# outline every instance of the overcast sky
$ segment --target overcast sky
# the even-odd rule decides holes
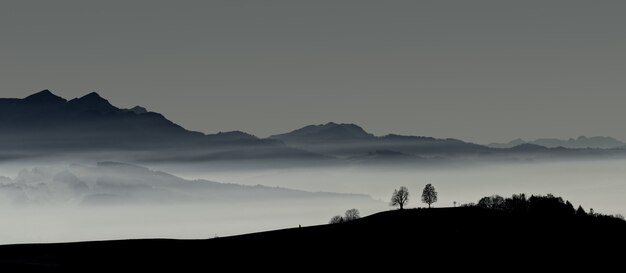
[[[119,107],[145,106],[190,129],[211,133],[232,130],[243,130],[262,137],[308,125],[331,121],[356,123],[375,134],[396,133],[458,138],[483,143],[517,138],[556,137],[574,137],[580,135],[608,135],[626,140],[626,106],[626,2],[622,1],[362,1],[151,1],[2,1],[0,6],[0,97],[24,97],[43,88],[70,99],[95,90]]]

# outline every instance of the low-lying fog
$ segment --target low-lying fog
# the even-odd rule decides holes
[[[393,190],[401,186],[407,186],[411,192],[410,207],[426,206],[420,202],[421,191],[428,182],[434,185],[439,194],[439,199],[435,206],[453,206],[454,201],[461,203],[476,202],[483,196],[498,194],[506,197],[514,193],[543,194],[551,193],[569,200],[576,205],[581,205],[587,210],[592,207],[597,212],[608,214],[626,214],[626,160],[570,160],[554,162],[482,163],[475,162],[470,165],[457,164],[438,168],[389,168],[369,166],[306,169],[294,168],[278,170],[230,171],[208,170],[204,171],[190,166],[161,166],[166,170],[184,177],[208,178],[224,182],[253,185],[257,184],[286,187],[314,191],[318,190],[348,193],[364,193],[387,203]]]
[[[407,186],[411,193],[409,207],[424,206],[420,201],[421,190],[428,182],[434,185],[439,194],[439,200],[434,206],[452,206],[454,201],[460,203],[475,202],[481,197],[494,194],[508,196],[514,193],[541,194],[553,193],[571,201],[575,206],[581,205],[588,211],[591,207],[597,212],[608,214],[626,214],[626,160],[594,160],[533,163],[477,164],[470,166],[451,166],[439,168],[418,168],[348,167],[263,169],[222,169],[196,165],[148,165],[151,169],[164,171],[188,180],[201,179],[225,183],[272,186],[316,192],[360,193],[369,195],[381,202],[369,201],[330,202],[313,198],[299,201],[262,198],[237,202],[204,201],[200,202],[138,203],[108,204],[93,206],[82,205],[76,202],[63,202],[21,205],[4,202],[0,206],[0,244],[35,242],[52,242],[136,238],[208,238],[275,229],[321,224],[326,223],[331,217],[353,207],[358,208],[363,216],[379,211],[391,209],[387,204],[392,190],[401,186]],[[0,164],[0,175],[15,180],[21,168],[33,168],[41,163]],[[6,184],[8,180],[0,178],[0,184]]]
[[[324,224],[334,215],[343,213],[345,206],[329,205],[325,206],[318,202],[285,203],[260,202],[238,205],[210,204],[205,203],[172,205],[136,205],[85,207],[75,206],[13,207],[0,207],[0,244],[79,241],[139,238],[163,238],[202,239],[270,230],[312,225]],[[382,204],[379,208],[360,208],[362,212],[372,213],[378,209],[386,209]]]

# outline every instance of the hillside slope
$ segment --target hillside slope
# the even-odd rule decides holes
[[[339,224],[296,228],[205,240],[136,240],[58,244],[0,246],[0,265],[4,268],[26,268],[44,270],[84,269],[96,265],[101,269],[137,268],[142,270],[168,268],[183,269],[212,268],[222,266],[286,269],[295,264],[300,266],[325,268],[338,263],[338,268],[360,268],[364,266],[392,264],[407,259],[426,259],[445,256],[456,261],[472,261],[487,265],[502,259],[527,264],[546,259],[558,260],[571,255],[597,255],[610,253],[613,246],[625,241],[626,222],[613,218],[591,217],[570,217],[542,215],[519,215],[473,207],[469,208],[449,208],[397,210],[379,213],[355,221]],[[463,264],[425,264],[423,268],[464,266]],[[553,256],[557,251],[560,256]]]

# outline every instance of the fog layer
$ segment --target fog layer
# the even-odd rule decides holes
[[[210,177],[217,180],[243,184],[259,184],[294,188],[313,191],[320,190],[339,192],[357,192],[366,193],[376,199],[388,201],[394,188],[407,185],[411,194],[409,207],[422,206],[419,196],[424,186],[429,183],[433,184],[439,193],[439,201],[434,206],[453,206],[454,200],[460,203],[475,202],[481,197],[494,194],[506,196],[516,193],[539,194],[551,193],[562,197],[582,206],[586,209],[592,208],[596,211],[611,214],[617,213],[626,214],[626,160],[568,160],[560,161],[489,163],[473,162],[436,167],[424,167],[412,166],[398,167],[362,166],[301,169],[219,171],[219,170],[204,171],[188,166],[168,166],[168,170],[178,174],[177,169],[193,177],[206,178]]]
[[[68,166],[62,164],[22,169],[15,175],[0,176],[0,244],[143,238],[207,238],[277,229],[326,223],[331,216],[342,213],[348,208],[358,208],[366,215],[385,209],[385,203],[376,201],[364,194],[340,194],[325,192],[311,192],[282,188],[257,185],[250,186],[215,182],[204,180],[187,180],[162,172],[135,165],[113,162],[101,162],[94,165],[72,164]],[[5,173],[13,168],[5,165],[1,170]]]
[[[19,171],[16,166],[29,166],[24,162],[14,165],[3,164],[0,168],[0,184],[25,183],[31,187],[42,187],[40,183],[59,183],[63,176],[74,177],[64,172],[69,170],[80,180],[85,180],[88,189],[71,192],[63,190],[61,195],[28,203],[10,202],[5,193],[0,208],[0,243],[50,242],[158,237],[171,238],[207,238],[268,230],[327,223],[331,216],[341,214],[347,209],[358,208],[363,216],[391,208],[387,204],[393,189],[406,185],[411,193],[408,207],[425,207],[420,201],[421,190],[428,183],[433,184],[440,195],[435,207],[453,206],[454,201],[461,203],[475,202],[481,197],[494,194],[506,196],[516,193],[539,194],[552,193],[583,207],[607,214],[626,213],[626,160],[579,160],[554,162],[482,163],[448,165],[444,167],[408,167],[354,166],[295,168],[255,168],[235,169],[215,168],[208,165],[178,164],[154,165],[147,169],[115,165],[57,166]],[[103,190],[120,194],[129,188],[112,190],[108,186],[115,180],[127,186],[137,184],[144,186],[132,188],[123,203],[113,200],[95,205],[82,203],[78,197]],[[188,183],[200,183],[212,186],[198,191],[188,191]],[[54,175],[52,180],[33,178],[33,174],[43,174],[46,170]],[[135,196],[142,196],[141,202],[129,202]],[[377,201],[352,193],[368,194]],[[243,187],[238,184],[253,186],[261,184],[267,187]],[[351,193],[344,195],[328,194],[319,192]],[[175,176],[152,170],[163,170]],[[249,190],[247,194],[242,194],[241,189]],[[52,192],[60,187],[49,187]]]

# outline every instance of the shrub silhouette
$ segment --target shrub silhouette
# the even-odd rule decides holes
[[[338,215],[334,216],[330,219],[329,224],[337,224],[350,221],[355,220],[360,218],[360,213],[358,209],[353,208],[346,211],[344,216]]]
[[[337,216],[333,216],[329,222],[329,224],[338,224],[344,222],[344,219],[339,215],[335,215]]]
[[[505,205],[505,199],[501,196],[497,195],[493,195],[488,197],[484,197],[480,199],[477,206],[482,208],[499,210],[503,210],[506,208]]]
[[[344,221],[350,221],[355,220],[360,218],[360,212],[356,209],[352,208],[354,209],[350,209],[345,212]]]

